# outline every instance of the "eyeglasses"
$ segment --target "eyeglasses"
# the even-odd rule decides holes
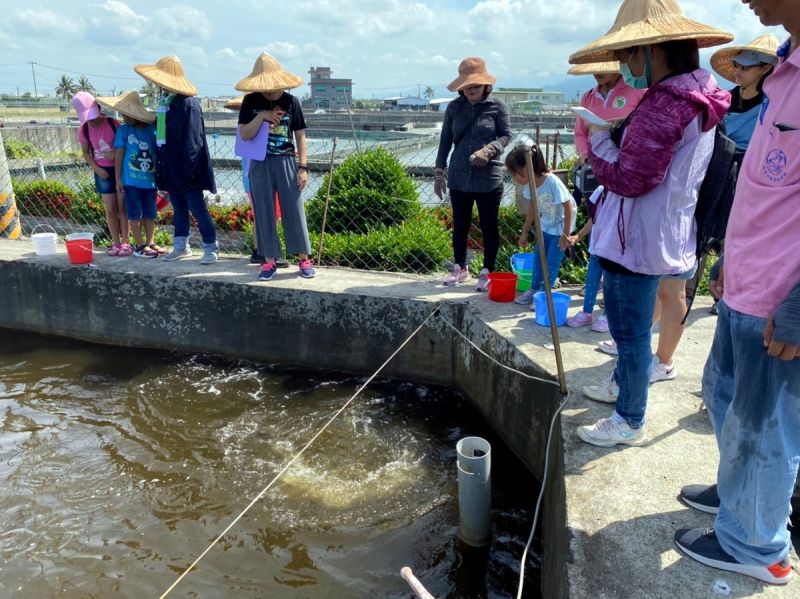
[[[734,69],[746,71],[752,69],[764,66],[763,62],[752,65],[743,65],[738,62],[734,60],[732,62]]]

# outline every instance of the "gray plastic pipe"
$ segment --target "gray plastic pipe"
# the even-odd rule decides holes
[[[466,437],[457,442],[457,453],[460,529],[460,535],[463,541],[472,546],[479,547],[487,545],[491,539],[491,522],[490,518],[491,500],[491,447],[487,441],[479,437]]]

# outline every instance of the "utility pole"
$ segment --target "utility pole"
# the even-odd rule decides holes
[[[35,71],[34,67],[35,63],[32,61],[30,62],[32,71],[34,88],[34,98],[38,98],[38,94],[36,80]]]

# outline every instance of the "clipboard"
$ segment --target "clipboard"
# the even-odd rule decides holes
[[[242,140],[238,127],[236,132],[234,152],[238,157],[259,160],[264,160],[266,156],[267,152],[269,133],[269,123],[263,122],[257,133],[251,140]]]

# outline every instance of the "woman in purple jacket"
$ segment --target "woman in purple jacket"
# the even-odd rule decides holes
[[[618,345],[619,358],[613,374],[604,384],[583,388],[589,398],[616,404],[612,416],[578,428],[578,436],[587,443],[608,448],[617,444],[640,445],[646,442],[644,424],[648,390],[653,364],[651,349],[651,324],[659,281],[663,275],[679,275],[695,268],[696,230],[694,215],[698,192],[713,150],[714,129],[729,108],[730,94],[718,87],[712,75],[699,67],[699,48],[725,43],[733,38],[730,34],[686,18],[675,0],[625,0],[609,33],[570,56],[570,63],[620,60],[622,76],[632,88],[649,88],[634,111],[614,134],[606,128],[589,125],[589,157],[594,172],[606,190],[597,210],[594,249],[604,271],[604,298],[610,332]]]

